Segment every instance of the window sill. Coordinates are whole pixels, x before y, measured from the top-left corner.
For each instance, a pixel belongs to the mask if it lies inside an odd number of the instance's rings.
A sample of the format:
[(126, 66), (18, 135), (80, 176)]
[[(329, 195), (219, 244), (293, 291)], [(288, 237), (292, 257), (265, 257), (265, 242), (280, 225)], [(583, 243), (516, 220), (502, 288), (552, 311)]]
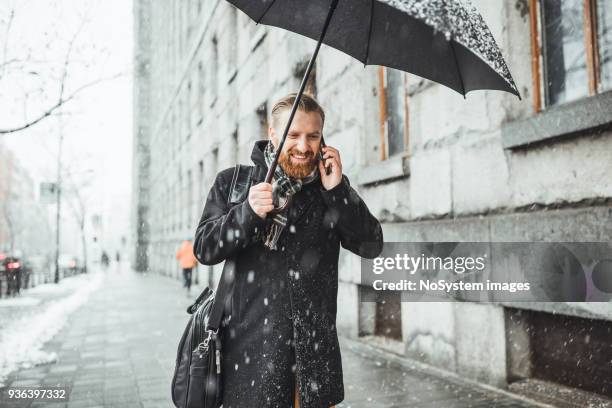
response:
[(358, 185), (365, 186), (377, 183), (390, 181), (390, 180), (409, 176), (409, 157), (405, 156), (396, 156), (375, 164), (370, 165), (360, 168), (358, 172), (357, 179)]
[(603, 93), (550, 108), (529, 118), (510, 122), (502, 126), (502, 142), (505, 149), (513, 149), (529, 147), (531, 145), (564, 137), (574, 136), (587, 132), (612, 126), (612, 116), (609, 111), (612, 104), (612, 90)]

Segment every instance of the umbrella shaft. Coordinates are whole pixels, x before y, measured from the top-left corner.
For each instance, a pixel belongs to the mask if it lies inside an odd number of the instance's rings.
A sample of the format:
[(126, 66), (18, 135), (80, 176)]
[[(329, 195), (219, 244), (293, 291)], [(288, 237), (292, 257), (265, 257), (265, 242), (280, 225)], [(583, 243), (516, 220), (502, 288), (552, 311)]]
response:
[(338, 3), (338, 0), (332, 0), (326, 20), (314, 52), (310, 60), (300, 86), (299, 90), (292, 107), (290, 115), (278, 147), (277, 146), (275, 157), (268, 170), (265, 180), (266, 183), (270, 183), (276, 168), (281, 153), (288, 133), (306, 85), (311, 72), (316, 60), (321, 45), (326, 33), (332, 17)]

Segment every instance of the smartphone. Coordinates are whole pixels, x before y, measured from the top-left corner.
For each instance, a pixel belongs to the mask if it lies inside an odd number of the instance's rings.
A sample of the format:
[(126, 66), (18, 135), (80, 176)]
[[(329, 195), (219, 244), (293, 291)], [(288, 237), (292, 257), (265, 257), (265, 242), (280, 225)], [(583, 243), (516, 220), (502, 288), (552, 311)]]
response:
[(320, 147), (318, 155), (319, 161), (323, 161), (323, 166), (324, 164), (325, 168), (326, 175), (329, 175), (331, 172), (331, 168), (325, 166), (325, 160), (327, 160), (323, 158), (323, 153), (322, 148), (327, 146), (326, 145), (323, 136), (321, 138)]

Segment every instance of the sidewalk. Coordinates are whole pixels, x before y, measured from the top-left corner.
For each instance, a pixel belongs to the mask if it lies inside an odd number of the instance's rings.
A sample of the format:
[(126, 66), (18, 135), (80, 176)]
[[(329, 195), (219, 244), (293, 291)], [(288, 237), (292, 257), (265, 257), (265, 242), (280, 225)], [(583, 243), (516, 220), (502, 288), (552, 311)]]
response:
[[(129, 408), (172, 408), (170, 389), (178, 341), (187, 320), (186, 306), (190, 303), (178, 281), (155, 275), (141, 275), (125, 270), (121, 272), (109, 270), (98, 288), (91, 293), (88, 300), (73, 312), (64, 328), (44, 347), (45, 351), (58, 353), (54, 363), (37, 366), (12, 373), (6, 382), (7, 387), (26, 387), (65, 386), (71, 389), (69, 401), (64, 403), (13, 401), (6, 399), (4, 391), (0, 404), (3, 408), (21, 407), (78, 408), (114, 407)], [(396, 363), (350, 340), (342, 339), (342, 349), (346, 400), (337, 408), (394, 407), (528, 407), (536, 406), (504, 394), (453, 378)]]

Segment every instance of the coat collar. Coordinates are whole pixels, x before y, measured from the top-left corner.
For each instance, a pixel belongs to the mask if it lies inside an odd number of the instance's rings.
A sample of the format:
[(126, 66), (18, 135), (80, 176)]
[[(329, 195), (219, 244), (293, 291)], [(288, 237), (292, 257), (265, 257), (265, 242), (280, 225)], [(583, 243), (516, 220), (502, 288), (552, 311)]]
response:
[(255, 142), (255, 144), (251, 154), (251, 159), (254, 164), (263, 168), (267, 171), (268, 166), (265, 161), (264, 152), (266, 146), (269, 140), (260, 140)]

